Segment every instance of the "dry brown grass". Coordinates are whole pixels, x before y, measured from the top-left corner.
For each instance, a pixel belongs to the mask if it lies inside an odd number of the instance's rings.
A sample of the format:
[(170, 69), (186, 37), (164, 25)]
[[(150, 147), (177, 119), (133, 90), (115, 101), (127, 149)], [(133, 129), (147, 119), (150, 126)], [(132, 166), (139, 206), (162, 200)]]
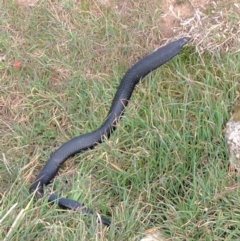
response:
[[(190, 1), (186, 0), (167, 0), (162, 2), (162, 5), (158, 7), (161, 9), (161, 15), (155, 22), (155, 28), (157, 28), (161, 34), (161, 39), (165, 39), (187, 35), (192, 37), (194, 43), (200, 52), (205, 51), (213, 52), (222, 51), (226, 52), (231, 51), (238, 52), (240, 43), (240, 18), (239, 14), (240, 10), (240, 4), (238, 0), (230, 0), (232, 1), (224, 0), (215, 1), (205, 0), (194, 0)], [(142, 0), (133, 2), (128, 0), (120, 2), (108, 0), (98, 0), (97, 3), (101, 4), (122, 16), (122, 17), (126, 16), (143, 4)], [(157, 3), (151, 2), (146, 5), (146, 12), (153, 12), (157, 10), (155, 7)]]
[[(115, 223), (125, 227), (118, 240), (125, 240), (130, 237), (136, 240), (144, 233), (149, 239), (152, 233), (158, 235), (163, 228), (172, 240), (195, 236), (190, 232), (203, 231), (205, 224), (207, 232), (213, 231), (207, 226), (216, 220), (209, 222), (201, 212), (206, 202), (201, 202), (201, 192), (194, 196), (199, 202), (199, 220), (192, 217), (179, 228), (178, 223), (181, 210), (170, 201), (176, 202), (181, 207), (181, 199), (187, 199), (188, 194), (179, 197), (179, 204), (169, 190), (159, 189), (159, 174), (155, 175), (146, 188), (137, 183), (134, 191), (121, 179), (138, 177), (147, 166), (144, 161), (149, 159), (157, 151), (145, 148), (145, 142), (152, 135), (156, 135), (150, 142), (159, 141), (164, 135), (159, 129), (171, 119), (171, 125), (165, 134), (171, 136), (171, 131), (177, 131), (179, 125), (186, 129), (188, 128), (177, 115), (186, 104), (192, 109), (190, 120), (194, 121), (199, 112), (191, 103), (198, 105), (203, 101), (207, 109), (213, 107), (221, 112), (219, 119), (223, 122), (225, 110), (232, 105), (237, 94), (236, 87), (239, 73), (219, 69), (217, 65), (211, 70), (204, 64), (209, 64), (209, 58), (219, 53), (233, 53), (239, 51), (239, 23), (239, 1), (175, 0), (158, 1), (106, 0), (59, 1), (16, 0), (0, 2), (1, 25), (0, 58), (1, 83), (0, 96), (0, 129), (1, 139), (0, 194), (3, 201), (2, 210), (3, 215), (14, 206), (13, 216), (2, 226), (1, 235), (6, 235), (18, 212), (28, 205), (29, 200), (28, 187), (52, 151), (71, 137), (94, 129), (100, 124), (107, 111), (120, 77), (132, 64), (147, 53), (174, 38), (186, 35), (192, 37), (192, 49), (190, 55), (196, 54), (198, 59), (189, 69), (194, 73), (187, 73), (180, 60), (175, 62), (159, 74), (164, 85), (156, 91), (158, 106), (151, 102), (153, 86), (137, 87), (138, 94), (129, 107), (126, 120), (123, 121), (129, 129), (124, 131), (124, 123), (118, 129), (121, 136), (107, 142), (98, 149), (74, 158), (78, 162), (68, 162), (58, 177), (69, 180), (69, 186), (60, 183), (58, 187), (65, 186), (71, 195), (72, 180), (75, 176), (75, 189), (86, 189), (82, 196), (86, 201), (97, 209), (107, 209), (116, 218)], [(85, 235), (93, 240), (106, 240), (109, 232), (98, 227), (97, 231), (86, 228), (79, 220), (77, 214), (58, 212), (54, 209), (45, 208), (39, 201), (29, 212), (19, 228), (11, 232), (20, 240), (32, 239), (39, 234), (42, 241), (51, 234), (65, 241), (65, 235), (81, 240), (78, 235)], [(173, 166), (167, 164), (162, 175), (174, 178), (174, 168), (183, 163), (185, 152), (178, 153), (174, 150), (177, 159)], [(201, 158), (214, 174), (215, 168), (210, 166), (207, 147), (199, 150), (201, 143), (192, 146), (206, 155)], [(216, 188), (214, 197), (216, 202), (230, 194), (235, 198), (234, 193), (220, 191)], [(150, 101), (145, 110), (138, 106), (140, 98)], [(196, 94), (196, 102), (184, 102), (190, 98), (189, 89)], [(147, 125), (142, 124), (146, 120), (132, 123), (138, 116), (138, 111), (142, 111), (140, 118), (146, 118)], [(22, 66), (20, 71), (12, 66), (13, 61), (21, 61)], [(165, 222), (156, 218), (156, 211), (161, 215), (163, 210)], [(181, 101), (175, 112), (176, 116), (171, 112), (176, 101)], [(213, 104), (218, 98), (224, 98), (221, 104)], [(228, 230), (228, 224), (221, 224), (220, 229)], [(205, 75), (216, 84), (205, 82)], [(214, 141), (218, 143), (221, 136), (214, 136)], [(132, 175), (126, 172), (135, 165)], [(200, 53), (206, 53), (206, 57), (195, 53), (194, 49)], [(166, 209), (159, 207), (159, 202), (166, 202), (171, 204), (161, 203)], [(142, 166), (135, 161), (142, 158)], [(82, 158), (85, 162), (84, 168), (80, 165)], [(206, 117), (205, 122), (214, 127)], [(175, 80), (186, 81), (182, 85)], [(133, 135), (128, 140), (129, 130)], [(134, 133), (136, 125), (141, 127)], [(118, 191), (109, 194), (113, 188)], [(81, 103), (85, 103), (85, 108), (81, 108)], [(125, 138), (129, 144), (125, 148)], [(211, 100), (212, 89), (215, 95)], [(145, 174), (139, 177), (145, 180)], [(72, 221), (66, 221), (70, 215)], [(166, 194), (163, 198), (159, 192)], [(155, 110), (149, 114), (150, 108)], [(203, 99), (197, 98), (203, 94)], [(142, 132), (142, 126), (147, 129)], [(78, 173), (81, 169), (83, 176)], [(132, 221), (126, 222), (130, 217)], [(220, 163), (225, 163), (221, 158)], [(159, 126), (153, 126), (158, 122)]]

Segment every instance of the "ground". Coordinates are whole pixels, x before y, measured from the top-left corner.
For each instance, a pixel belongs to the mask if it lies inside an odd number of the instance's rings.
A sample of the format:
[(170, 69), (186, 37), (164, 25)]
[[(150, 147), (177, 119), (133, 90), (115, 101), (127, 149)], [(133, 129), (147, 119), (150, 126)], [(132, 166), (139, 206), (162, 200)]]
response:
[[(228, 156), (222, 133), (229, 114), (239, 98), (239, 88), (240, 4), (238, 0), (201, 1), (171, 0), (162, 1), (104, 0), (43, 1), (35, 0), (13, 0), (0, 3), (0, 69), (1, 73), (0, 106), (0, 130), (1, 136), (0, 155), (0, 194), (1, 198), (0, 219), (0, 240), (46, 240), (50, 236), (58, 240), (174, 240), (239, 240), (239, 216), (238, 177), (228, 173)], [(160, 46), (182, 36), (191, 36), (191, 41), (175, 59), (149, 76), (136, 88), (125, 115), (111, 139), (94, 149), (73, 158), (67, 162), (54, 180), (53, 187), (65, 196), (82, 201), (96, 211), (112, 217), (114, 225), (122, 227), (121, 232), (114, 236), (114, 228), (108, 230), (97, 225), (84, 225), (84, 218), (75, 213), (59, 211), (43, 201), (33, 202), (28, 191), (29, 186), (52, 152), (63, 143), (74, 136), (96, 129), (103, 121), (122, 75), (133, 63)]]
[[(240, 10), (240, 4), (238, 0), (233, 1), (221, 0), (217, 1), (203, 0), (194, 0), (190, 1), (184, 0), (167, 0), (162, 2), (161, 9), (162, 12), (159, 27), (161, 31), (161, 35), (163, 39), (167, 39), (181, 35), (187, 35), (191, 36), (194, 42), (202, 52), (205, 48), (208, 51), (232, 51), (230, 50), (239, 51), (239, 38), (235, 37), (240, 34), (240, 24), (239, 19), (232, 18), (231, 15), (238, 14)], [(134, 6), (131, 1), (126, 0), (116, 4), (116, 1), (106, 0), (99, 0), (98, 2), (123, 15), (127, 13), (131, 9), (141, 4), (141, 1), (135, 1)]]

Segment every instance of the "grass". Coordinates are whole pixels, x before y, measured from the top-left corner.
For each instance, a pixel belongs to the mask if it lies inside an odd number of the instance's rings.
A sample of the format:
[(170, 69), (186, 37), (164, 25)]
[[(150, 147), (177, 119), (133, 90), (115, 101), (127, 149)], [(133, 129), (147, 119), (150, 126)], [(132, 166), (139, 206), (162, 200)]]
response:
[[(75, 136), (95, 130), (105, 118), (117, 87), (124, 72), (136, 61), (159, 46), (163, 37), (156, 26), (160, 20), (161, 8), (157, 0), (148, 5), (129, 1), (130, 7), (123, 13), (117, 8), (102, 5), (95, 1), (40, 1), (32, 7), (18, 6), (14, 1), (4, 1), (0, 9), (0, 51), (1, 57), (5, 56), (5, 61), (0, 62), (1, 79), (0, 98), (0, 131), (1, 135), (0, 190), (1, 199), (0, 214), (0, 240), (13, 240), (140, 240), (148, 230), (158, 230), (166, 240), (238, 240), (240, 233), (239, 188), (239, 177), (228, 172), (228, 155), (223, 135), (224, 126), (229, 117), (230, 112), (238, 100), (240, 64), (239, 54), (231, 52), (195, 52), (194, 42), (185, 47), (180, 55), (146, 77), (136, 88), (124, 116), (110, 139), (94, 149), (75, 156), (68, 160), (50, 186), (66, 197), (81, 201), (88, 207), (111, 218), (113, 225), (108, 229), (96, 224), (92, 217), (85, 217), (76, 212), (64, 211), (47, 203), (45, 199), (34, 202), (28, 191), (29, 186), (52, 152), (63, 143)], [(19, 61), (23, 64), (20, 70), (10, 64), (15, 61)]]

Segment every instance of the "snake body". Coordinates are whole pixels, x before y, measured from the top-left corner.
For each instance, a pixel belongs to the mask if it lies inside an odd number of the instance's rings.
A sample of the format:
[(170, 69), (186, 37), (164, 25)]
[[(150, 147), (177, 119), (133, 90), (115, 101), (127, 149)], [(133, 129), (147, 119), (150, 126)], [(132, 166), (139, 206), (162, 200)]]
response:
[[(30, 188), (30, 193), (35, 192), (37, 197), (42, 197), (44, 193), (43, 186), (49, 184), (57, 173), (61, 165), (71, 156), (75, 154), (94, 147), (97, 144), (102, 142), (104, 138), (108, 138), (116, 127), (116, 124), (123, 114), (125, 108), (128, 104), (129, 100), (136, 85), (145, 76), (171, 59), (180, 52), (183, 46), (191, 39), (187, 37), (183, 37), (160, 48), (156, 51), (140, 60), (129, 69), (125, 74), (120, 83), (105, 121), (98, 129), (92, 132), (78, 136), (65, 143), (54, 152), (38, 175)], [(63, 208), (75, 210), (80, 210), (85, 213), (93, 214), (93, 212), (85, 207), (81, 204), (73, 200), (61, 198), (54, 194), (51, 194), (48, 200), (51, 202), (55, 201)], [(106, 225), (110, 225), (110, 221), (102, 216), (101, 218), (102, 223)]]

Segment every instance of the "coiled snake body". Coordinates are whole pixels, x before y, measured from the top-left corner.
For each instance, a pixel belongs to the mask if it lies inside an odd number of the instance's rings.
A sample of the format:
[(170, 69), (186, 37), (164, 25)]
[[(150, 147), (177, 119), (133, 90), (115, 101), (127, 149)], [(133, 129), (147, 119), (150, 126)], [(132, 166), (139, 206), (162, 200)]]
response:
[[(53, 179), (61, 165), (71, 156), (87, 149), (92, 148), (97, 144), (102, 142), (105, 137), (109, 137), (111, 133), (115, 128), (118, 121), (122, 115), (125, 107), (126, 107), (131, 96), (135, 86), (141, 78), (145, 77), (149, 73), (162, 65), (178, 54), (184, 45), (190, 40), (187, 36), (172, 42), (160, 48), (156, 51), (140, 60), (128, 70), (122, 79), (115, 96), (105, 122), (96, 130), (90, 133), (78, 136), (65, 143), (54, 152), (43, 168), (30, 188), (30, 192), (35, 192), (37, 197), (42, 197), (44, 193), (43, 186), (49, 184), (52, 179)], [(54, 201), (58, 203), (61, 207), (74, 210), (80, 210), (85, 213), (93, 214), (93, 212), (85, 207), (81, 204), (73, 200), (61, 198), (54, 194), (53, 194), (47, 199), (51, 202)], [(109, 225), (111, 223), (107, 218), (101, 217), (102, 224)]]

